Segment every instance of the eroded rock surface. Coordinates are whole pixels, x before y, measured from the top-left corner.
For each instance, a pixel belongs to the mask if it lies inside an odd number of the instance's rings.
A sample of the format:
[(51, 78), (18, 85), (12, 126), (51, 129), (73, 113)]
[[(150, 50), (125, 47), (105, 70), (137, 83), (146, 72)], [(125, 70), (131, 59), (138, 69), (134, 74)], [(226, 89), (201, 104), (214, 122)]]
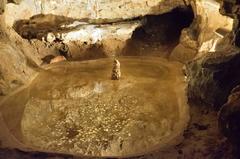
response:
[[(22, 39), (18, 34), (11, 29), (6, 27), (5, 22), (5, 15), (3, 14), (1, 15), (0, 16), (0, 54), (1, 58), (0, 63), (0, 96), (6, 95), (12, 91), (28, 82), (31, 78), (35, 71), (36, 73), (37, 65), (40, 64), (40, 59), (38, 59), (38, 54), (37, 56), (36, 52), (27, 41)], [(2, 4), (0, 4), (3, 8)]]
[(234, 144), (240, 146), (240, 127), (239, 123), (240, 119), (240, 85), (236, 86), (231, 92), (230, 96), (228, 97), (228, 101), (223, 106), (220, 111), (219, 116), (219, 127), (222, 133)]
[(194, 0), (196, 1), (191, 1), (191, 5), (194, 11), (195, 17), (193, 22), (190, 27), (183, 30), (179, 45), (174, 49), (171, 55), (171, 59), (177, 60), (182, 62), (186, 62), (192, 60), (197, 56), (201, 56), (204, 54), (208, 54), (208, 52), (212, 52), (216, 51), (216, 44), (219, 40), (223, 38), (222, 36), (218, 36), (219, 34), (215, 32), (220, 28), (225, 30), (225, 32), (231, 32), (233, 24), (233, 19), (229, 17), (224, 16), (219, 13), (220, 5), (219, 3), (213, 0)]
[(240, 72), (238, 68), (240, 67), (240, 55), (238, 50), (231, 49), (227, 50), (224, 50), (220, 52), (216, 52), (199, 58), (192, 61), (187, 64), (188, 84), (188, 97), (194, 101), (200, 101), (207, 104), (216, 107), (214, 108), (218, 108), (225, 103), (230, 92), (236, 85), (240, 83)]
[(72, 0), (68, 1), (62, 0), (53, 0), (49, 1), (49, 0), (44, 1), (38, 0), (33, 1), (31, 0), (23, 0), (20, 5), (8, 4), (6, 10), (6, 14), (8, 18), (7, 23), (11, 26), (16, 20), (23, 19), (27, 19), (35, 15), (40, 14), (51, 14), (63, 16), (76, 19), (87, 19), (94, 22), (106, 22), (126, 19), (130, 19), (150, 14), (159, 14), (167, 12), (174, 8), (178, 6), (184, 6), (186, 3), (182, 0)]

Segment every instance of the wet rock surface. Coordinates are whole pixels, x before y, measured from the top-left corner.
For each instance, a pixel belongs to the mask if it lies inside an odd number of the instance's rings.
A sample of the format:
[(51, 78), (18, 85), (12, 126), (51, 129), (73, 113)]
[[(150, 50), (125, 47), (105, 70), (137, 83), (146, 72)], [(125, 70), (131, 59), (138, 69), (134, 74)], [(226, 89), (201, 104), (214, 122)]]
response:
[(192, 61), (187, 64), (188, 88), (188, 96), (191, 101), (199, 101), (205, 103), (214, 107), (218, 109), (225, 103), (230, 92), (234, 87), (240, 83), (240, 73), (238, 68), (240, 67), (240, 55), (238, 49), (232, 49), (226, 50), (220, 52), (216, 52), (208, 55), (203, 56)]

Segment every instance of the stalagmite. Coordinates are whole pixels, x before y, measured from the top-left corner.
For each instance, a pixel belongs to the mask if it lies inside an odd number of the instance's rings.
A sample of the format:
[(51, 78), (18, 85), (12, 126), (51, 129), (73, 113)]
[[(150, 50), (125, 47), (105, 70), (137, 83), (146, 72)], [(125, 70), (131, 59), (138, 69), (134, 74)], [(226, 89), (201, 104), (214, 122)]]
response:
[(111, 79), (114, 80), (119, 80), (121, 76), (120, 66), (120, 62), (116, 59), (115, 58), (113, 65), (112, 74)]

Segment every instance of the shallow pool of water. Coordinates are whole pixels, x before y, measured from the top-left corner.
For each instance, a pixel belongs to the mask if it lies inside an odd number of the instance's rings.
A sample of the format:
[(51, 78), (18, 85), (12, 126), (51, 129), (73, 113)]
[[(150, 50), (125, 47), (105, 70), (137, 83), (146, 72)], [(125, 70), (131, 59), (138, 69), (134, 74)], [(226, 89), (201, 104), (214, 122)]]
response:
[(120, 80), (112, 81), (111, 79), (112, 59), (104, 59), (82, 62), (61, 63), (53, 65), (46, 70), (39, 73), (27, 88), (23, 89), (10, 97), (2, 103), (1, 108), (2, 116), (13, 135), (24, 144), (37, 149), (58, 152), (88, 155), (99, 156), (125, 156), (144, 153), (153, 150), (176, 144), (176, 140), (180, 137), (186, 126), (188, 121), (188, 107), (186, 103), (184, 78), (181, 71), (181, 65), (159, 58), (136, 58), (126, 57), (120, 59), (122, 76)]

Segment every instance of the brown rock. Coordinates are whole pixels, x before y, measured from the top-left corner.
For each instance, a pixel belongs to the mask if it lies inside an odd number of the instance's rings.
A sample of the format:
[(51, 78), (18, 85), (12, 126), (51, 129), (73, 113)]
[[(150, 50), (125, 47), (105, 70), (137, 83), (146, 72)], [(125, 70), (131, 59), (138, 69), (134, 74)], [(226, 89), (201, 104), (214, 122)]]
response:
[(50, 63), (51, 64), (63, 61), (65, 61), (67, 59), (63, 56), (57, 56), (51, 60)]
[(111, 79), (114, 80), (119, 80), (121, 76), (120, 66), (120, 62), (116, 59), (115, 58), (113, 66), (112, 75)]
[(218, 110), (226, 101), (232, 89), (237, 86), (240, 82), (240, 73), (239, 69), (240, 65), (240, 53), (237, 49), (233, 48), (229, 48), (228, 50), (224, 50), (216, 52), (210, 54), (206, 54), (203, 56), (193, 60), (187, 63), (186, 67), (186, 71), (188, 84), (188, 93), (187, 91), (189, 101), (196, 103), (203, 103), (214, 108)]
[(233, 89), (230, 95), (226, 104), (224, 104), (219, 113), (219, 126), (220, 130), (223, 134), (225, 136), (229, 139), (229, 141), (233, 143), (234, 144), (240, 145), (240, 123), (239, 125), (240, 117), (240, 85), (239, 85)]
[(0, 0), (0, 15), (4, 13), (6, 4), (6, 0)]

